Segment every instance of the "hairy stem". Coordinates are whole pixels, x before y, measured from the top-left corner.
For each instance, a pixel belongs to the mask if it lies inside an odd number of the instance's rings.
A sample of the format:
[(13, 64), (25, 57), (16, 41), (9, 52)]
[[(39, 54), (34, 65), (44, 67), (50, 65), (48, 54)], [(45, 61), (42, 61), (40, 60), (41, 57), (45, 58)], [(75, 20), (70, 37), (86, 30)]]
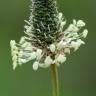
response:
[(59, 83), (58, 74), (58, 70), (56, 64), (52, 64), (51, 67), (52, 79), (52, 84), (53, 96), (59, 96)]

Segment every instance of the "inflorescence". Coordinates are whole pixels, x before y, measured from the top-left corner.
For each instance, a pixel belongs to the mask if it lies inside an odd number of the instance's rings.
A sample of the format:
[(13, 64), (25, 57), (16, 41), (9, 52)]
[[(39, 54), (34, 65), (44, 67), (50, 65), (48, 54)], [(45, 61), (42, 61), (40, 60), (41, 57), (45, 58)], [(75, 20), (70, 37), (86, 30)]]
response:
[[(30, 18), (29, 16), (29, 21), (24, 21), (28, 24), (24, 26), (25, 30), (24, 33), (28, 35), (24, 36), (22, 36), (18, 44), (17, 42), (16, 44), (15, 40), (11, 40), (10, 42), (12, 59), (13, 63), (13, 67), (14, 71), (15, 69), (19, 64), (20, 66), (24, 63), (26, 63), (31, 60), (33, 61), (33, 69), (36, 70), (40, 67), (42, 68), (46, 68), (50, 66), (51, 64), (55, 64), (58, 66), (66, 61), (66, 58), (67, 54), (70, 54), (71, 50), (76, 51), (82, 45), (86, 43), (81, 39), (86, 38), (88, 31), (87, 29), (84, 29), (85, 25), (86, 24), (82, 21), (84, 20), (76, 20), (74, 19), (72, 23), (65, 29), (64, 28), (66, 24), (66, 20), (63, 17), (62, 13), (60, 13), (57, 11), (56, 2), (55, 0), (32, 0), (32, 6), (30, 7), (31, 11)], [(82, 33), (81, 31), (82, 29)]]

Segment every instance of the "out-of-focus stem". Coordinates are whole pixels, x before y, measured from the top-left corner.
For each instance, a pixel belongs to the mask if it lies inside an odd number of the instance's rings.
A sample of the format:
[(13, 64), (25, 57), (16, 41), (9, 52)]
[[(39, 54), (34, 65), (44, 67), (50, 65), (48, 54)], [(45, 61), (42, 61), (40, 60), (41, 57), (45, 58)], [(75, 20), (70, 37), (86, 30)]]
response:
[(52, 84), (53, 96), (59, 96), (59, 84), (58, 71), (56, 64), (52, 64), (51, 67), (52, 79)]

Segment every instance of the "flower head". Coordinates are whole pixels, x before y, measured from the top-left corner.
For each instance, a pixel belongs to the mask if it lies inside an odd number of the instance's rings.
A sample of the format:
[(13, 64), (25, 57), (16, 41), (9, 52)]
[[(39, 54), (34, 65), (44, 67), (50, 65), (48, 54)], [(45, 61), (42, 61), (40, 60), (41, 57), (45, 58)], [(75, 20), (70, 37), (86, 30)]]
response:
[[(12, 59), (13, 63), (13, 69), (15, 69), (19, 64), (20, 66), (24, 63), (26, 63), (31, 60), (34, 60), (33, 67), (34, 70), (36, 70), (40, 67), (42, 68), (46, 68), (50, 66), (51, 64), (55, 64), (59, 65), (65, 62), (67, 58), (67, 54), (70, 54), (72, 48), (74, 51), (78, 50), (81, 45), (85, 44), (85, 43), (82, 39), (82, 38), (86, 38), (88, 31), (87, 29), (84, 29), (85, 25), (86, 24), (82, 21), (84, 20), (77, 20), (73, 19), (73, 22), (66, 28), (68, 29), (64, 29), (66, 22), (66, 20), (64, 20), (63, 15), (61, 12), (59, 13), (56, 6), (56, 1), (54, 0), (47, 0), (47, 2), (44, 1), (46, 0), (32, 0), (33, 3), (32, 4), (31, 11), (32, 9), (29, 19), (29, 21), (24, 20), (28, 24), (24, 26), (25, 30), (24, 33), (28, 36), (22, 36), (18, 44), (17, 42), (16, 44), (15, 40), (11, 40), (10, 42)], [(82, 32), (81, 33), (81, 28), (84, 31)], [(47, 6), (44, 5), (48, 4), (47, 5)]]

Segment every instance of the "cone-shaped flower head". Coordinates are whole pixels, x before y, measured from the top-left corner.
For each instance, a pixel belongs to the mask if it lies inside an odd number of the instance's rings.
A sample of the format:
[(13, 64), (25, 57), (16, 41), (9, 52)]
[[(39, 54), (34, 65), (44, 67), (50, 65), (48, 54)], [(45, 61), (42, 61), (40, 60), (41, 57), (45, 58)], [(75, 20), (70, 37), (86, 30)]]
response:
[[(29, 21), (24, 20), (27, 24), (23, 27), (25, 28), (24, 34), (25, 32), (26, 36), (22, 36), (18, 44), (17, 42), (16, 44), (15, 40), (11, 40), (10, 42), (12, 59), (13, 61), (13, 69), (15, 69), (18, 65), (22, 65), (22, 64), (27, 62), (31, 60), (34, 60), (33, 67), (34, 70), (36, 70), (40, 67), (45, 68), (49, 67), (52, 64), (56, 64), (57, 66), (65, 62), (67, 57), (65, 56), (68, 54), (70, 54), (72, 48), (74, 52), (75, 51), (83, 44), (86, 42), (82, 41), (82, 38), (86, 38), (88, 31), (89, 30), (82, 28), (85, 27), (85, 22), (84, 24), (83, 20), (77, 20), (76, 22), (75, 18), (72, 23), (66, 28), (68, 29), (64, 29), (66, 22), (66, 21), (63, 17), (61, 12), (59, 13), (57, 9), (56, 1), (54, 0), (31, 0), (32, 2), (32, 4), (30, 8), (31, 12), (30, 14)], [(82, 33), (80, 30), (81, 28), (83, 31)]]

